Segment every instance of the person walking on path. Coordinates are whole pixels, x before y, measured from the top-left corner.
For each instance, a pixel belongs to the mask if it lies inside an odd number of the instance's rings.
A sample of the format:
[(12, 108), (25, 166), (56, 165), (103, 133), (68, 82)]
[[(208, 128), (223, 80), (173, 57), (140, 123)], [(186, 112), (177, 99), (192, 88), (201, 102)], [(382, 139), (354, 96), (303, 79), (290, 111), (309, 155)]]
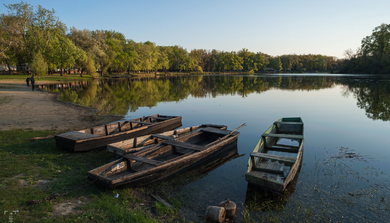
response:
[(26, 80), (27, 85), (29, 88), (30, 77), (27, 77)]
[(32, 91), (36, 91), (34, 89), (35, 85), (35, 81), (34, 76), (33, 74), (30, 79), (32, 87)]

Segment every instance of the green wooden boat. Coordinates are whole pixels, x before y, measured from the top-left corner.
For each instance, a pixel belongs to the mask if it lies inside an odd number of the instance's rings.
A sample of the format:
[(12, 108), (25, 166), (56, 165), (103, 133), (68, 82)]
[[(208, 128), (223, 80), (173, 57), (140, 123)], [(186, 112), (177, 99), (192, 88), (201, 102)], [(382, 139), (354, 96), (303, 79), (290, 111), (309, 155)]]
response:
[(300, 117), (293, 117), (289, 118), (282, 118), (274, 122), (262, 135), (250, 156), (248, 163), (248, 167), (245, 178), (248, 182), (274, 192), (281, 193), (294, 178), (302, 162), (304, 135), (304, 123)]

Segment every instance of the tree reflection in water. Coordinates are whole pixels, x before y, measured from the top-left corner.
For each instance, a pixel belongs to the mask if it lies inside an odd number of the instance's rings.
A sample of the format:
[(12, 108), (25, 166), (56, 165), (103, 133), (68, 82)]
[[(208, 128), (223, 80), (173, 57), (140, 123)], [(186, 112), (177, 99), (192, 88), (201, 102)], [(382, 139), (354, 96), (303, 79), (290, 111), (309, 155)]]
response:
[(337, 85), (342, 85), (344, 90), (343, 95), (347, 96), (351, 94), (357, 99), (357, 106), (365, 110), (368, 117), (374, 120), (381, 120), (386, 121), (390, 119), (390, 97), (389, 78), (385, 76), (275, 76), (277, 75), (269, 76), (264, 75), (258, 76), (233, 76), (213, 75), (203, 76), (182, 76), (174, 77), (135, 79), (124, 79), (114, 80), (110, 79), (96, 80), (89, 82), (77, 82), (43, 86), (40, 87), (52, 91), (58, 91), (62, 92), (60, 99), (63, 101), (93, 108), (97, 110), (99, 114), (125, 115), (129, 112), (134, 112), (141, 107), (154, 107), (160, 102), (178, 102), (191, 96), (195, 98), (214, 97), (221, 95), (238, 95), (246, 98), (249, 94), (265, 92), (272, 89), (276, 89), (294, 91), (310, 91), (331, 88)]

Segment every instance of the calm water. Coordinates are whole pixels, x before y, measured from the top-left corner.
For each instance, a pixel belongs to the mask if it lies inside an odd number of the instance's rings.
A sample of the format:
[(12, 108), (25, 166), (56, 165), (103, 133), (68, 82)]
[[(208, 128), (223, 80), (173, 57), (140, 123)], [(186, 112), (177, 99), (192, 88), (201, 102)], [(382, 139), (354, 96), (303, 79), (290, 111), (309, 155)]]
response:
[[(389, 220), (390, 200), (389, 172), (390, 168), (390, 81), (389, 77), (315, 74), (295, 75), (284, 75), (238, 76), (190, 76), (158, 79), (105, 81), (67, 85), (48, 86), (54, 91), (63, 91), (61, 99), (70, 102), (92, 107), (102, 114), (123, 115), (130, 118), (156, 114), (179, 115), (183, 116), (183, 128), (204, 123), (225, 124), (231, 130), (244, 123), (248, 124), (241, 129), (237, 147), (238, 154), (233, 152), (220, 159), (225, 163), (215, 163), (199, 177), (193, 178), (183, 186), (182, 191), (190, 195), (187, 204), (187, 219), (197, 221), (197, 215), (204, 215), (207, 205), (215, 205), (226, 198), (238, 203), (237, 222), (250, 218), (258, 222), (265, 219), (285, 222), (306, 219), (313, 221), (340, 221), (347, 222), (366, 221), (383, 222)], [(248, 187), (244, 177), (247, 167), (248, 157), (260, 136), (274, 121), (282, 117), (293, 117), (300, 116), (305, 124), (305, 137), (302, 169), (295, 183), (281, 196), (266, 195), (262, 191)]]

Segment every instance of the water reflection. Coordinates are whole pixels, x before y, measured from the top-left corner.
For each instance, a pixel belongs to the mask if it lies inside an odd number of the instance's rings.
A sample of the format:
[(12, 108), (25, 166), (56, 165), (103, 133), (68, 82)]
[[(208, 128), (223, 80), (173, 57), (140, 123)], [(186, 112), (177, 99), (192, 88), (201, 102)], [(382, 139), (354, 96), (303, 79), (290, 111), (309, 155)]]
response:
[(386, 121), (390, 119), (390, 88), (388, 88), (389, 81), (388, 77), (376, 76), (279, 76), (274, 75), (270, 76), (232, 76), (211, 75), (207, 76), (186, 76), (162, 78), (104, 80), (97, 80), (89, 82), (81, 82), (40, 86), (42, 88), (51, 91), (62, 92), (60, 99), (66, 102), (73, 103), (96, 109), (101, 114), (125, 115), (129, 112), (135, 112), (141, 107), (154, 107), (160, 102), (177, 102), (185, 99), (191, 96), (195, 98), (216, 97), (222, 95), (238, 95), (244, 98), (253, 93), (262, 93), (272, 89), (276, 89), (294, 91), (313, 91), (327, 88), (331, 88), (336, 85), (340, 85), (344, 86), (343, 96), (353, 95), (357, 100), (357, 106), (366, 111), (367, 117), (376, 120), (378, 119)]

